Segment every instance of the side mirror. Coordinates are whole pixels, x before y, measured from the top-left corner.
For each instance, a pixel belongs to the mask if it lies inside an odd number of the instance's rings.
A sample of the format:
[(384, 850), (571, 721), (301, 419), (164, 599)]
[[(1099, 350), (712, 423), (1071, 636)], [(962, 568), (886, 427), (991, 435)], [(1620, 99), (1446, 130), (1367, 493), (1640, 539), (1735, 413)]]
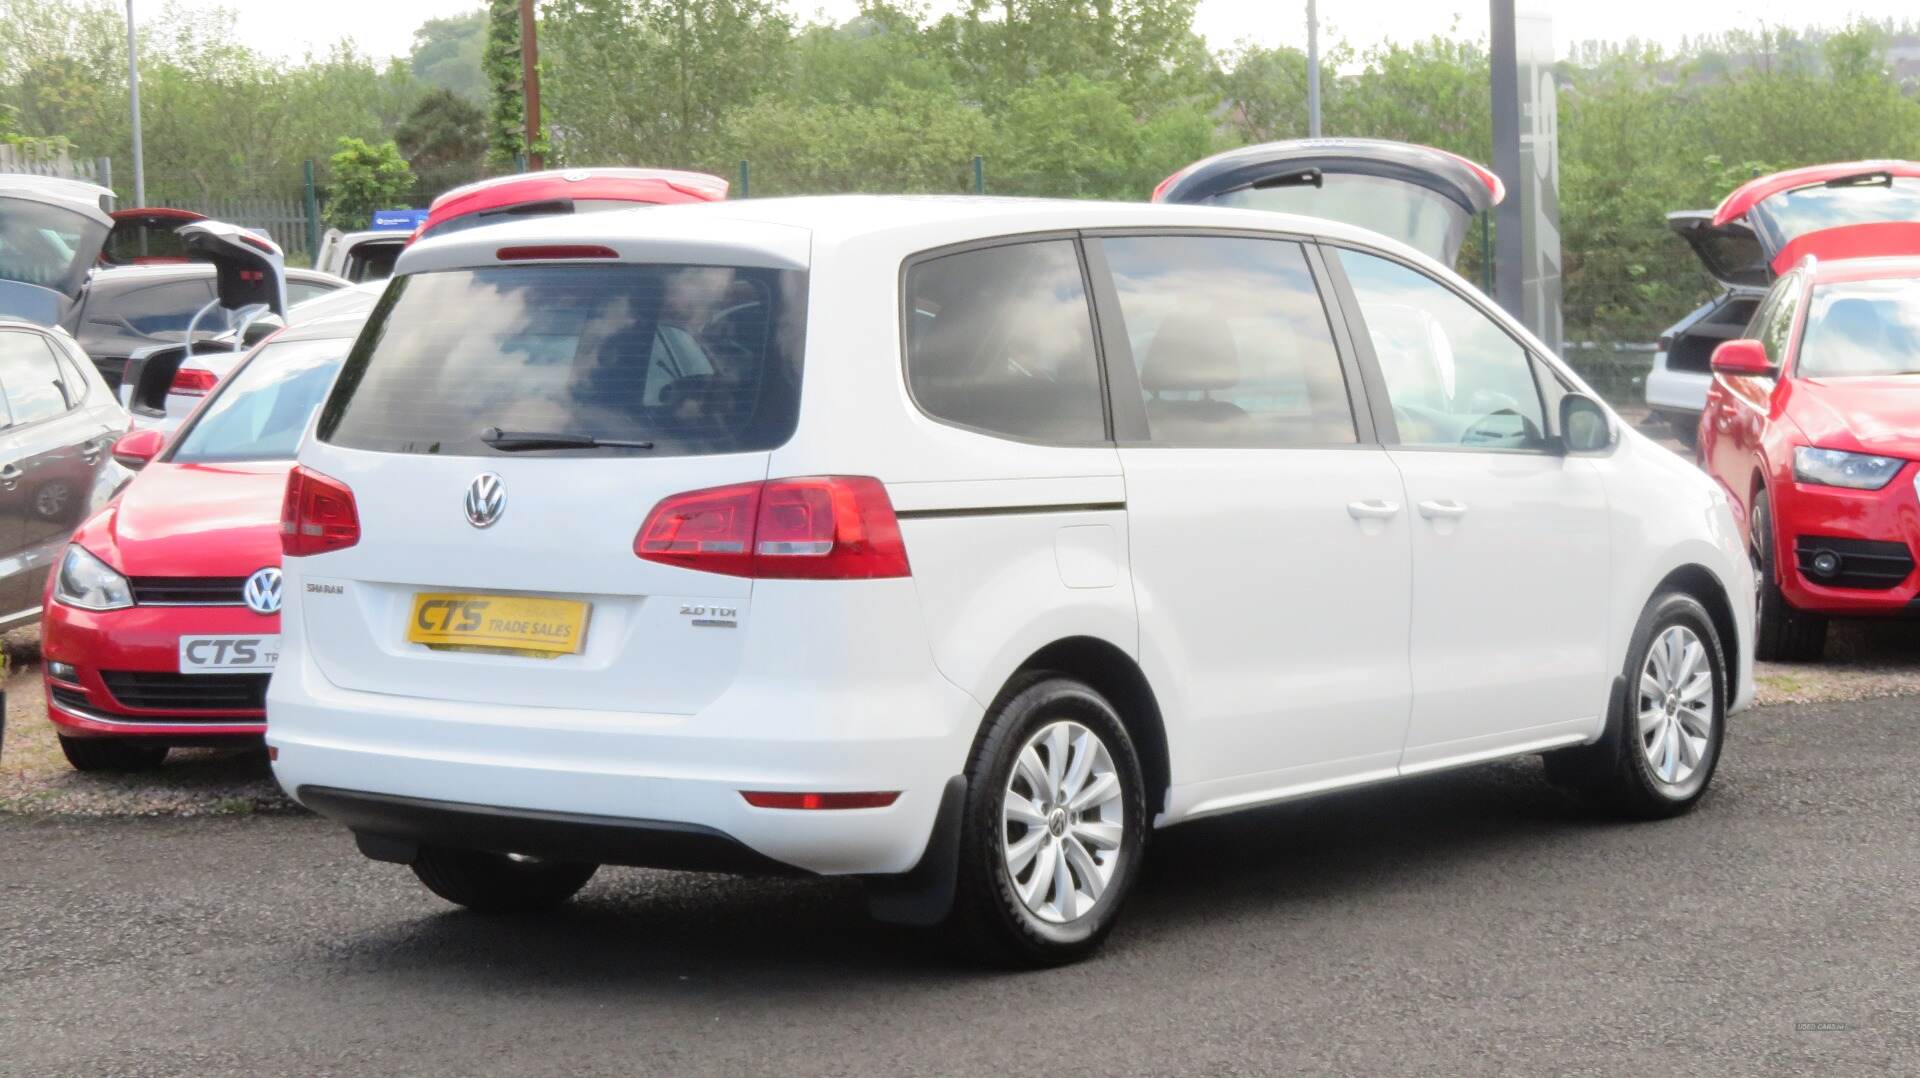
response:
[(131, 470), (140, 470), (156, 456), (165, 445), (165, 436), (161, 431), (150, 429), (137, 429), (119, 438), (112, 447), (112, 456), (117, 463)]
[(1775, 374), (1775, 368), (1766, 353), (1764, 345), (1756, 339), (1743, 338), (1726, 341), (1717, 346), (1711, 356), (1710, 365), (1713, 372), (1738, 376), (1765, 376)]
[(1568, 453), (1602, 453), (1612, 449), (1616, 440), (1615, 429), (1609, 414), (1599, 402), (1583, 394), (1571, 393), (1562, 398), (1560, 405), (1559, 422), (1562, 444)]

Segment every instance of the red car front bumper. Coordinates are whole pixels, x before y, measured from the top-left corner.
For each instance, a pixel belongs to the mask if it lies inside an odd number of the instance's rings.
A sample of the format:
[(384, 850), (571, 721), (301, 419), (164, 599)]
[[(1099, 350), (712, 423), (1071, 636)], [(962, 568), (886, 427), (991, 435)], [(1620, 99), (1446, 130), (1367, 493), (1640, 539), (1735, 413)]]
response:
[[(1909, 463), (1885, 488), (1869, 491), (1804, 484), (1793, 481), (1778, 482), (1769, 490), (1781, 590), (1795, 609), (1843, 617), (1920, 616), (1920, 494), (1916, 490), (1920, 463)], [(1838, 565), (1823, 577), (1814, 562), (1822, 551), (1834, 555)]]
[[(63, 736), (151, 737), (174, 742), (212, 742), (261, 737), (265, 731), (264, 695), (267, 673), (194, 675), (179, 673), (179, 643), (181, 636), (277, 634), (279, 615), (258, 615), (243, 606), (174, 607), (145, 605), (98, 613), (49, 602), (42, 625), (43, 676), (50, 719)], [(55, 679), (47, 671), (56, 662), (76, 668), (72, 679)]]

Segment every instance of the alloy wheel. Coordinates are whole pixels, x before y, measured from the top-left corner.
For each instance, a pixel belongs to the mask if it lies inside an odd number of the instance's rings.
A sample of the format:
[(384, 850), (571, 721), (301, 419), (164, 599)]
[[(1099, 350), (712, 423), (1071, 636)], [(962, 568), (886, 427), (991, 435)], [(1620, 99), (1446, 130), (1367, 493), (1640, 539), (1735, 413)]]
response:
[(1715, 703), (1712, 665), (1704, 644), (1692, 629), (1683, 625), (1670, 625), (1654, 640), (1643, 666), (1638, 693), (1638, 739), (1645, 758), (1659, 782), (1672, 787), (1683, 786), (1698, 772), (1712, 739)]
[(1030, 738), (1017, 755), (1003, 797), (1003, 849), (1012, 887), (1027, 909), (1042, 921), (1062, 925), (1087, 915), (1097, 906), (1120, 865), (1125, 825), (1122, 780), (1106, 745), (1091, 729), (1074, 721), (1060, 720), (1046, 724)]

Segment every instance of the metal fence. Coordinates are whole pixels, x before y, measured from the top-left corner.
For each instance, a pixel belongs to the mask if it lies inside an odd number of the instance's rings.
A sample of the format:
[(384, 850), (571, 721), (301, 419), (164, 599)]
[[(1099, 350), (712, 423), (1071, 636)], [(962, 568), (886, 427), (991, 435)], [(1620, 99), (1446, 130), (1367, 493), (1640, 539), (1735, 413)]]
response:
[(109, 158), (75, 159), (65, 149), (52, 154), (33, 152), (14, 145), (0, 144), (0, 173), (20, 173), (83, 180), (111, 187), (111, 163)]
[(286, 253), (288, 266), (304, 266), (310, 264), (312, 254), (309, 250), (310, 220), (306, 201), (300, 196), (261, 197), (208, 200), (180, 199), (153, 200), (155, 204), (194, 211), (213, 219), (267, 232)]

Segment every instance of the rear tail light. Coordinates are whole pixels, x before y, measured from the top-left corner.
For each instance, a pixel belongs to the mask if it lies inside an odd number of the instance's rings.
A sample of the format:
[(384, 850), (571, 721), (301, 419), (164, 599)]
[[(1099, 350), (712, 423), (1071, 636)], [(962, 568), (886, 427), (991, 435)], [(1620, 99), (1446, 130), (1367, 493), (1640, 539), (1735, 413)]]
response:
[(758, 808), (795, 810), (832, 810), (882, 808), (892, 805), (900, 794), (896, 791), (814, 793), (810, 792), (742, 791), (742, 797), (751, 805)]
[(642, 559), (703, 571), (762, 579), (871, 579), (909, 576), (910, 571), (897, 520), (883, 484), (871, 477), (826, 476), (784, 479), (714, 488), (670, 496), (655, 506), (635, 538), (634, 551)]
[(216, 386), (219, 378), (213, 371), (189, 368), (182, 368), (176, 371), (169, 388), (169, 393), (188, 396), (204, 396)]
[(297, 465), (288, 476), (281, 518), (282, 553), (287, 556), (306, 556), (351, 547), (358, 542), (360, 531), (356, 505), (351, 490), (337, 480)]

